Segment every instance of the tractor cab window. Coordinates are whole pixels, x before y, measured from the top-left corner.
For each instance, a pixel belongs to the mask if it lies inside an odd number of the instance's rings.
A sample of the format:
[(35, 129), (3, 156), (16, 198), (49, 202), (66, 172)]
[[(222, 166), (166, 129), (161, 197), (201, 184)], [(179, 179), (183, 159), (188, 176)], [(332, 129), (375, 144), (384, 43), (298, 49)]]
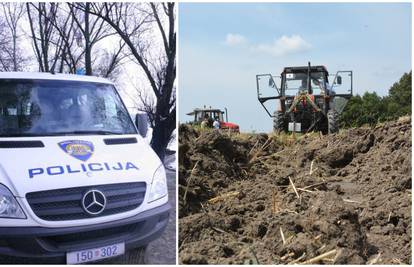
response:
[(196, 112), (195, 115), (195, 120), (196, 122), (200, 122), (203, 121), (204, 118), (203, 113), (204, 112)]
[(222, 112), (218, 111), (214, 112), (212, 119), (213, 118), (214, 120), (217, 116), (219, 119), (219, 121), (223, 121), (223, 116)]
[[(304, 72), (299, 72), (295, 73), (285, 73), (285, 95), (290, 96), (296, 95), (300, 91), (307, 91), (308, 74)], [(324, 93), (326, 84), (325, 85), (324, 74), (323, 72), (311, 72), (311, 87), (313, 95), (320, 95)]]
[(311, 84), (312, 90), (314, 95), (323, 95), (326, 89), (327, 89), (326, 87), (328, 86), (324, 78), (324, 73), (322, 72), (314, 72), (312, 73), (311, 74)]
[(223, 112), (219, 110), (203, 110), (201, 111), (195, 112), (194, 116), (195, 122), (201, 122), (206, 118), (207, 118), (211, 121), (213, 121), (217, 116), (221, 122), (222, 120), (223, 122)]

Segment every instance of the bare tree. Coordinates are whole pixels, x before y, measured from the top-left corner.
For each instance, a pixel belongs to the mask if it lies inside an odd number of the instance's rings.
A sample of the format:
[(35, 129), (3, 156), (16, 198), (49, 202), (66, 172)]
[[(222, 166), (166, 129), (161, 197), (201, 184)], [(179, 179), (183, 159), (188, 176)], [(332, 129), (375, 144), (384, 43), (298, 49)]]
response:
[(9, 36), (10, 45), (3, 48), (7, 49), (2, 51), (6, 55), (3, 59), (2, 67), (7, 71), (17, 71), (22, 70), (23, 64), (26, 60), (22, 53), (20, 48), (18, 42), (20, 38), (18, 25), (24, 13), (24, 5), (21, 3), (1, 3), (4, 17), (4, 26), (6, 26), (6, 31), (8, 34), (2, 36)]
[[(56, 65), (60, 62), (60, 69), (63, 69), (62, 54), (63, 56), (64, 45), (63, 38), (56, 33), (56, 29), (51, 22), (52, 19), (58, 16), (58, 11), (59, 3), (26, 3), (26, 8), (30, 29), (33, 47), (39, 67), (39, 71), (44, 72), (55, 72)], [(65, 21), (69, 21), (67, 17)]]
[(79, 3), (69, 3), (65, 4), (53, 3), (45, 3), (27, 3), (26, 6), (31, 32), (32, 41), (36, 57), (39, 64), (39, 70), (46, 72), (63, 72), (76, 73), (81, 66), (85, 66), (85, 75), (98, 75), (111, 78), (124, 57), (122, 51), (125, 45), (121, 43), (118, 48), (109, 52), (102, 48), (93, 50), (97, 43), (107, 37), (115, 33), (108, 24), (103, 20), (96, 16), (91, 15), (88, 11), (90, 7), (89, 3), (85, 3), (85, 10), (81, 10), (76, 7)]
[(82, 35), (78, 29), (75, 17), (73, 16), (71, 12), (61, 7), (60, 9), (59, 16), (48, 18), (46, 17), (52, 24), (57, 31), (59, 35), (63, 42), (62, 59), (62, 63), (66, 65), (70, 73), (75, 73), (82, 64), (82, 60), (84, 56), (85, 52), (82, 43)]
[(156, 103), (155, 99), (151, 93), (151, 96), (148, 92), (140, 90), (137, 90), (139, 102), (139, 104), (135, 106), (137, 106), (139, 111), (145, 112), (148, 116), (152, 128), (156, 127), (155, 126), (156, 112)]
[[(165, 151), (169, 141), (176, 126), (176, 101), (174, 91), (174, 87), (176, 75), (176, 42), (175, 19), (175, 3), (147, 4), (123, 3), (91, 3), (89, 12), (94, 15), (99, 17), (109, 24), (125, 42), (129, 49), (132, 58), (139, 64), (146, 76), (156, 99), (155, 108), (152, 120), (153, 130), (152, 146), (162, 160), (165, 155)], [(150, 48), (156, 47), (157, 40), (161, 40), (162, 46), (162, 50), (155, 58)], [(158, 37), (151, 39), (154, 26), (158, 33)], [(86, 10), (85, 4), (79, 4), (78, 8)], [(150, 105), (153, 103), (146, 103)]]
[[(83, 5), (83, 9), (76, 8), (80, 3), (68, 3), (68, 6), (72, 15), (83, 38), (84, 44), (84, 51), (85, 71), (86, 75), (93, 75), (92, 56), (92, 50), (96, 43), (105, 38), (113, 34), (114, 33), (109, 31), (108, 26), (105, 21), (96, 16), (90, 16), (91, 3), (87, 2)], [(120, 47), (119, 53), (115, 51), (116, 59), (107, 63), (113, 66), (108, 66), (107, 71), (112, 71), (118, 62), (117, 59), (122, 50), (123, 46)], [(106, 73), (106, 77), (110, 75), (110, 73)]]
[(82, 49), (77, 48), (76, 39), (76, 24), (72, 15), (67, 11), (63, 10), (58, 3), (27, 3), (26, 6), (30, 27), (33, 46), (39, 66), (39, 70), (43, 72), (65, 72), (75, 73), (77, 68), (81, 61), (82, 55)]
[(12, 49), (11, 46), (11, 39), (8, 34), (7, 29), (7, 27), (4, 21), (0, 19), (0, 36), (2, 36), (2, 38), (0, 38), (0, 71), (6, 71), (10, 69), (11, 65), (10, 59), (9, 58), (9, 54), (5, 51), (9, 51)]
[(120, 40), (117, 47), (111, 51), (104, 51), (102, 55), (100, 55), (100, 59), (96, 65), (95, 69), (95, 73), (102, 77), (108, 78), (114, 80), (115, 80), (119, 73), (119, 67), (121, 66), (124, 59), (128, 56), (123, 52), (126, 44), (121, 40)]

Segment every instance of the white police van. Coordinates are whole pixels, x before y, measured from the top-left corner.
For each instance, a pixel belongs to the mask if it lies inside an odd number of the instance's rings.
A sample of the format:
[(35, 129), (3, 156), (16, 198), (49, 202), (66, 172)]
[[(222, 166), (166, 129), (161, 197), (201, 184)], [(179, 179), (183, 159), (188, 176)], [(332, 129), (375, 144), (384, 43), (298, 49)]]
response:
[(159, 237), (167, 225), (170, 207), (168, 201), (165, 169), (157, 155), (139, 134), (112, 82), (105, 79), (85, 76), (38, 73), (24, 73), (2, 72), (0, 76), (0, 254), (5, 257), (38, 258), (71, 264), (93, 261), (121, 255), (128, 249), (137, 248), (141, 253), (149, 242)]

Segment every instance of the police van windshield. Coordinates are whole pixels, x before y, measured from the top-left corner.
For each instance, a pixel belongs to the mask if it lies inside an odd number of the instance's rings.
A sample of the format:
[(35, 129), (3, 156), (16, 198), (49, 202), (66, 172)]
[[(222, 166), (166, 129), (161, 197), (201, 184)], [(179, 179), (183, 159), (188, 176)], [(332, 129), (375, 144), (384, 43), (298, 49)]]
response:
[(75, 135), (102, 134), (135, 134), (136, 131), (126, 109), (122, 103), (119, 96), (112, 85), (88, 82), (50, 80), (0, 80), (0, 136), (6, 137), (21, 136)]

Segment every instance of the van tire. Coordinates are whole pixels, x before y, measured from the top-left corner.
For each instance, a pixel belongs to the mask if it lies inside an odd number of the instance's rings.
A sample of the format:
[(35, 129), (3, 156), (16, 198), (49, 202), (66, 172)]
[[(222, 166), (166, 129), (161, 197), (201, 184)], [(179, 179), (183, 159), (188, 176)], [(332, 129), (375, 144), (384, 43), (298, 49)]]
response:
[(130, 259), (129, 264), (147, 264), (148, 262), (148, 255), (147, 250), (148, 246), (144, 246), (146, 247), (141, 247), (131, 250), (128, 252), (130, 255)]

